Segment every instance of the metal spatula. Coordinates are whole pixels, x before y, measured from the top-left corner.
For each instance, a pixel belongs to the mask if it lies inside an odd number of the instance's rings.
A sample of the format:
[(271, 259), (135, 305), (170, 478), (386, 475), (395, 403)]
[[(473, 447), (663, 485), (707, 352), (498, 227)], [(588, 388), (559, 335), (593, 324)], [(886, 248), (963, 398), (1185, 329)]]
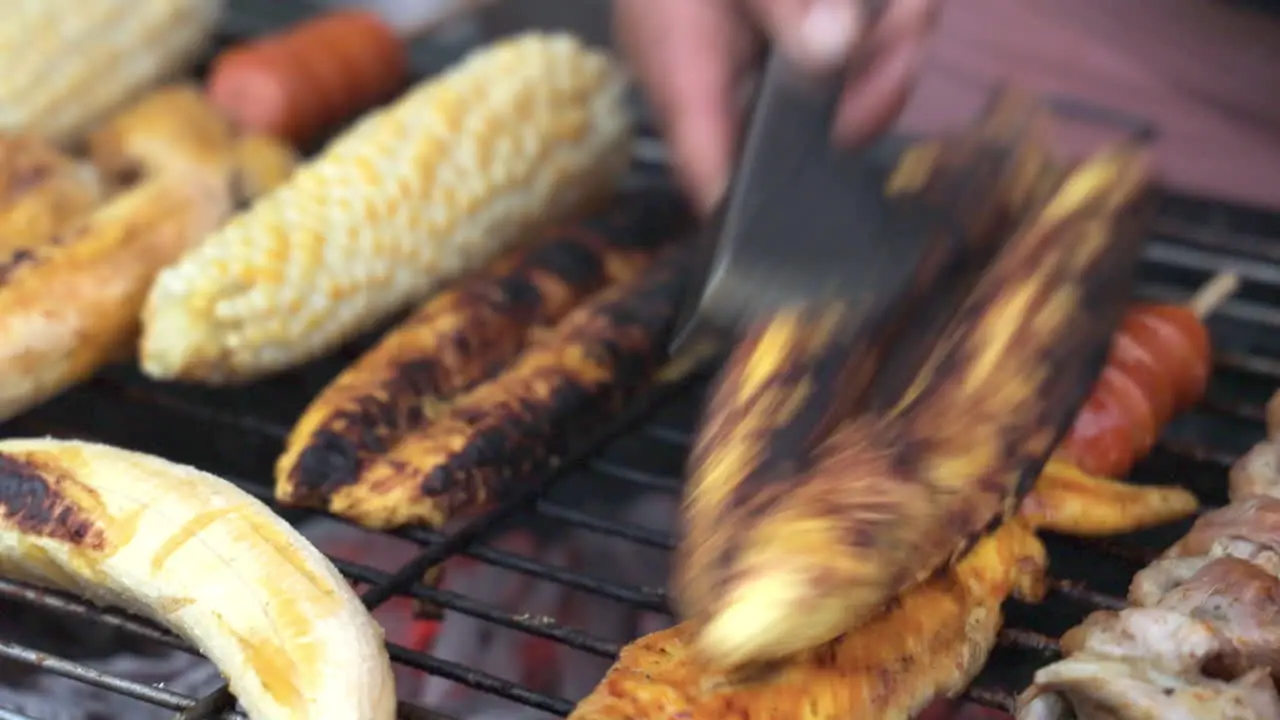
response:
[(931, 251), (948, 243), (948, 233), (937, 231), (946, 220), (907, 199), (888, 198), (884, 188), (896, 156), (889, 138), (854, 151), (838, 149), (831, 143), (833, 117), (845, 77), (814, 78), (803, 75), (774, 50), (767, 59), (736, 172), (723, 204), (703, 236), (705, 278), (693, 285), (677, 328), (672, 350), (705, 333), (732, 336), (755, 319), (766, 317), (786, 307), (841, 303), (850, 333), (888, 312), (911, 285)]

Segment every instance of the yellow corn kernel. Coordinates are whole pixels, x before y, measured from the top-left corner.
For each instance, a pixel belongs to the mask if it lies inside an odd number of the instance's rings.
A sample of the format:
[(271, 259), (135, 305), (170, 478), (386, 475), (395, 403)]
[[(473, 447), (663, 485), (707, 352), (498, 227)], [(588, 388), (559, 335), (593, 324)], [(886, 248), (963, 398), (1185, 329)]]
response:
[(183, 72), (199, 57), (219, 18), (225, 0), (5, 0), (0, 17), (0, 129), (33, 132), (59, 142), (74, 140), (96, 122), (158, 81)]
[(218, 383), (249, 380), (317, 357), (526, 236), (536, 226), (564, 215), (612, 190), (627, 166), (630, 132), (622, 71), (606, 56), (563, 34), (530, 33), (507, 39), (471, 54), (451, 70), (410, 90), (400, 101), (366, 116), (278, 187), (159, 275), (146, 304), (140, 354), (143, 370), (152, 377)]

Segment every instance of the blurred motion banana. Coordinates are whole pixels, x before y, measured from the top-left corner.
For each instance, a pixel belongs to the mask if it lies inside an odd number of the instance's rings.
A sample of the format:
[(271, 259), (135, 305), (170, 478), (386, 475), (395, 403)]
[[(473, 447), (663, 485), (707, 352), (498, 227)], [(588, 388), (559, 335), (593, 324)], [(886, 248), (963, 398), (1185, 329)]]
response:
[(685, 507), (685, 536), (678, 552), (676, 587), (680, 608), (693, 623), (696, 646), (713, 665), (730, 667), (773, 659), (818, 646), (866, 621), (905, 588), (922, 581), (967, 548), (1016, 503), (1067, 426), (1100, 367), (1124, 297), (1141, 238), (1131, 224), (1146, 188), (1145, 155), (1123, 146), (1090, 159), (1050, 185), (1039, 178), (1031, 185), (1052, 194), (1039, 200), (962, 302), (927, 313), (910, 329), (927, 339), (927, 354), (907, 342), (906, 363), (896, 349), (885, 354), (845, 402), (851, 412), (810, 453), (775, 447), (776, 427), (791, 420), (783, 410), (798, 405), (786, 387), (811, 385), (811, 392), (831, 394), (838, 390), (797, 372), (767, 339), (820, 332), (820, 315), (782, 315), (758, 329), (734, 353), (713, 398), (691, 460)]

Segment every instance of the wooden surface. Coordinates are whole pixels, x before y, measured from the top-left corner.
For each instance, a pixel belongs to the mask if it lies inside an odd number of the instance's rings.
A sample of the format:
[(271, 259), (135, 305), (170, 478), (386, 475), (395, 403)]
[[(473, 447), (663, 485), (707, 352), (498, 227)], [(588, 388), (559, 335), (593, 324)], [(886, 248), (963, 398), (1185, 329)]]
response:
[[(1166, 182), (1181, 189), (1280, 209), (1280, 78), (1280, 20), (1213, 0), (943, 0), (945, 5), (923, 80), (901, 123), (911, 130), (939, 129), (971, 117), (990, 82), (1007, 79), (1043, 91), (1084, 98), (1155, 120), (1163, 135), (1157, 146), (1159, 171)], [(1078, 151), (1108, 136), (1080, 130), (1063, 136), (1063, 147)]]

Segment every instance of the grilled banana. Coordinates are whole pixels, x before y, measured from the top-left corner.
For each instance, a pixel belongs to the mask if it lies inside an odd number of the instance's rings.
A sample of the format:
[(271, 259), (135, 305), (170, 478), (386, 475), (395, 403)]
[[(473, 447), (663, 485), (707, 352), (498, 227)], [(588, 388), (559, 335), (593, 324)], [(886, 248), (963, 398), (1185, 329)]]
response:
[(504, 372), (457, 398), (432, 423), (403, 437), (389, 452), (370, 463), (354, 482), (340, 487), (327, 496), (327, 510), (371, 528), (384, 529), (410, 524), (439, 525), (458, 514), (480, 507), (518, 483), (542, 476), (582, 442), (591, 439), (631, 401), (658, 381), (677, 306), (687, 281), (693, 257), (689, 248), (674, 248), (636, 280), (607, 289), (573, 311), (545, 335), (536, 339)]
[(98, 444), (47, 439), (0, 440), (0, 574), (81, 595), (97, 603), (119, 607), (152, 618), (188, 639), (224, 673), (234, 694), (253, 720), (392, 720), (396, 708), (393, 678), (381, 631), (336, 569), (310, 544), (260, 502), (220, 478), (155, 457)]
[(47, 241), (89, 214), (102, 199), (103, 191), (97, 174), (92, 167), (82, 164), (63, 154), (51, 144), (35, 136), (0, 134), (0, 252), (19, 253)]
[[(695, 626), (698, 647), (713, 664), (727, 666), (769, 660), (817, 646), (866, 621), (903, 588), (922, 581), (1011, 509), (1080, 405), (1104, 357), (1138, 251), (1132, 211), (1144, 195), (1147, 167), (1142, 152), (1124, 148), (1101, 154), (1071, 171), (1048, 199), (1023, 223), (933, 343), (930, 354), (910, 383), (888, 382), (896, 392), (882, 398), (881, 381), (871, 382), (859, 402), (866, 402), (790, 472), (765, 474), (755, 472), (756, 457), (775, 452), (769, 447), (750, 454), (730, 442), (723, 451), (709, 431), (696, 444), (685, 503), (686, 534), (677, 557), (676, 591), (681, 608)], [(752, 376), (737, 368), (770, 367), (770, 359), (736, 354), (725, 377), (752, 379), (721, 387), (710, 409), (713, 418), (770, 381), (794, 384), (789, 368), (757, 369)], [(774, 324), (794, 325), (796, 317), (779, 317)]]
[(232, 209), (225, 188), (184, 180), (157, 177), (117, 196), (85, 219), (61, 233), (41, 238), (41, 244), (8, 251), (0, 261), (0, 333), (6, 340), (0, 347), (0, 419), (8, 419), (89, 376), (102, 366), (128, 352), (138, 332), (140, 310), (153, 276), (221, 223)]
[(598, 289), (632, 280), (652, 263), (660, 248), (674, 238), (686, 215), (678, 199), (665, 192), (632, 197), (615, 211), (585, 223), (552, 230), (541, 241), (502, 255), (483, 271), (454, 284), (428, 302), (335, 379), (307, 408), (291, 433), (276, 469), (276, 496), (283, 502), (324, 508), (329, 495), (357, 481), (373, 459), (395, 448), (398, 442), (436, 420), (460, 394), (495, 376), (534, 339)]
[(232, 126), (197, 87), (185, 83), (159, 88), (109, 119), (88, 136), (89, 157), (105, 178), (115, 187), (128, 187), (142, 177), (174, 173), (193, 173), (198, 176), (228, 181), (237, 204), (244, 205), (279, 185), (290, 175), (298, 160), (293, 149), (271, 138), (251, 135), (237, 136)]

